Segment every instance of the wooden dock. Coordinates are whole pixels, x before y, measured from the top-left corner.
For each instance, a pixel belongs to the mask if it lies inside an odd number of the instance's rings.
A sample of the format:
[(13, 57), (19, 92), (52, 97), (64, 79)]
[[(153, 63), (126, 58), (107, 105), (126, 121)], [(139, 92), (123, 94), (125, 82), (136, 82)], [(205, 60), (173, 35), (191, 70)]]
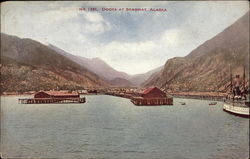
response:
[(59, 103), (85, 103), (86, 101), (85, 97), (81, 98), (29, 98), (19, 99), (18, 102), (20, 104), (43, 104), (56, 103), (54, 104)]
[(131, 97), (131, 102), (136, 105), (139, 106), (151, 106), (166, 105), (173, 105), (173, 98), (148, 98), (137, 97), (133, 97), (132, 99)]

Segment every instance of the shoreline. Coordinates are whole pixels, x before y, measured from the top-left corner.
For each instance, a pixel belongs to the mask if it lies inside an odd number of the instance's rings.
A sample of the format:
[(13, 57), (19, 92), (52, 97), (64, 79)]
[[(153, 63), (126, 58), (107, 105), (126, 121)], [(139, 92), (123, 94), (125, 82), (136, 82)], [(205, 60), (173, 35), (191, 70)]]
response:
[[(176, 93), (167, 93), (170, 95), (176, 98), (184, 98), (193, 99), (208, 100), (223, 101), (224, 96), (225, 98), (226, 93), (208, 92), (180, 92)], [(10, 92), (12, 93), (0, 94), (0, 97), (17, 96), (30, 96), (36, 94), (34, 93), (24, 93), (22, 94), (18, 93), (14, 93)], [(97, 95), (101, 94), (108, 95), (112, 95), (114, 94), (104, 93), (79, 93), (82, 95)], [(116, 94), (117, 95), (113, 95), (116, 96), (123, 97), (121, 96)]]
[(4, 97), (13, 96), (30, 96), (34, 94), (1, 94), (0, 97)]
[(225, 97), (226, 93), (210, 92), (179, 92), (177, 93), (170, 93), (170, 95), (174, 96), (172, 97), (181, 98), (196, 99), (205, 100), (221, 101), (223, 101), (224, 97)]
[(221, 97), (216, 98), (212, 97), (204, 97), (206, 98), (199, 96), (190, 97), (192, 96), (186, 96), (182, 95), (184, 96), (179, 96), (173, 95), (174, 98), (191, 99), (203, 100), (212, 101), (219, 101), (217, 102), (223, 101), (223, 97), (219, 98)]

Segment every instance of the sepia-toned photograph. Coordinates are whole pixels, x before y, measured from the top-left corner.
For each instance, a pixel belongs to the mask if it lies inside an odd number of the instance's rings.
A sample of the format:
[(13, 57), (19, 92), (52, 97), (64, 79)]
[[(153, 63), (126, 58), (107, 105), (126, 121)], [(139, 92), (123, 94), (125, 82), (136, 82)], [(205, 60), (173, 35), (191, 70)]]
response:
[(0, 159), (6, 159), (249, 159), (249, 109), (250, 105), (249, 70), (249, 1), (7, 1), (1, 3), (1, 17), (0, 100)]

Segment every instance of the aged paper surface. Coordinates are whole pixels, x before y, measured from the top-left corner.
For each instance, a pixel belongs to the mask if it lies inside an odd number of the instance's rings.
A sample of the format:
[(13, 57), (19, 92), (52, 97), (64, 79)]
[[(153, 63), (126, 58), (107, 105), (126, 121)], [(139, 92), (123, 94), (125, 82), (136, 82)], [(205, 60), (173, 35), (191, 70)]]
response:
[(11, 1), (1, 3), (1, 116), (0, 153), (2, 158), (45, 158), (146, 159), (156, 158), (195, 159), (201, 158), (208, 159), (245, 159), (249, 157), (249, 91), (249, 1), (243, 1), (136, 1), (77, 1), (73, 2), (65, 1), (45, 1), (33, 2)]

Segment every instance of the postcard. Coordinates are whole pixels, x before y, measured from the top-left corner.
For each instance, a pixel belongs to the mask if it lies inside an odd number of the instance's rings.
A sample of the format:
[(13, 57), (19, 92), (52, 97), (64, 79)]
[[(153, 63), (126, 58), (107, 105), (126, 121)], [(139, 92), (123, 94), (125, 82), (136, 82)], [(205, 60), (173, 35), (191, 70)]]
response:
[(36, 1), (9, 1), (1, 3), (1, 83), (0, 96), (1, 100), (0, 111), (0, 157), (8, 159), (107, 159), (249, 159), (249, 1)]

